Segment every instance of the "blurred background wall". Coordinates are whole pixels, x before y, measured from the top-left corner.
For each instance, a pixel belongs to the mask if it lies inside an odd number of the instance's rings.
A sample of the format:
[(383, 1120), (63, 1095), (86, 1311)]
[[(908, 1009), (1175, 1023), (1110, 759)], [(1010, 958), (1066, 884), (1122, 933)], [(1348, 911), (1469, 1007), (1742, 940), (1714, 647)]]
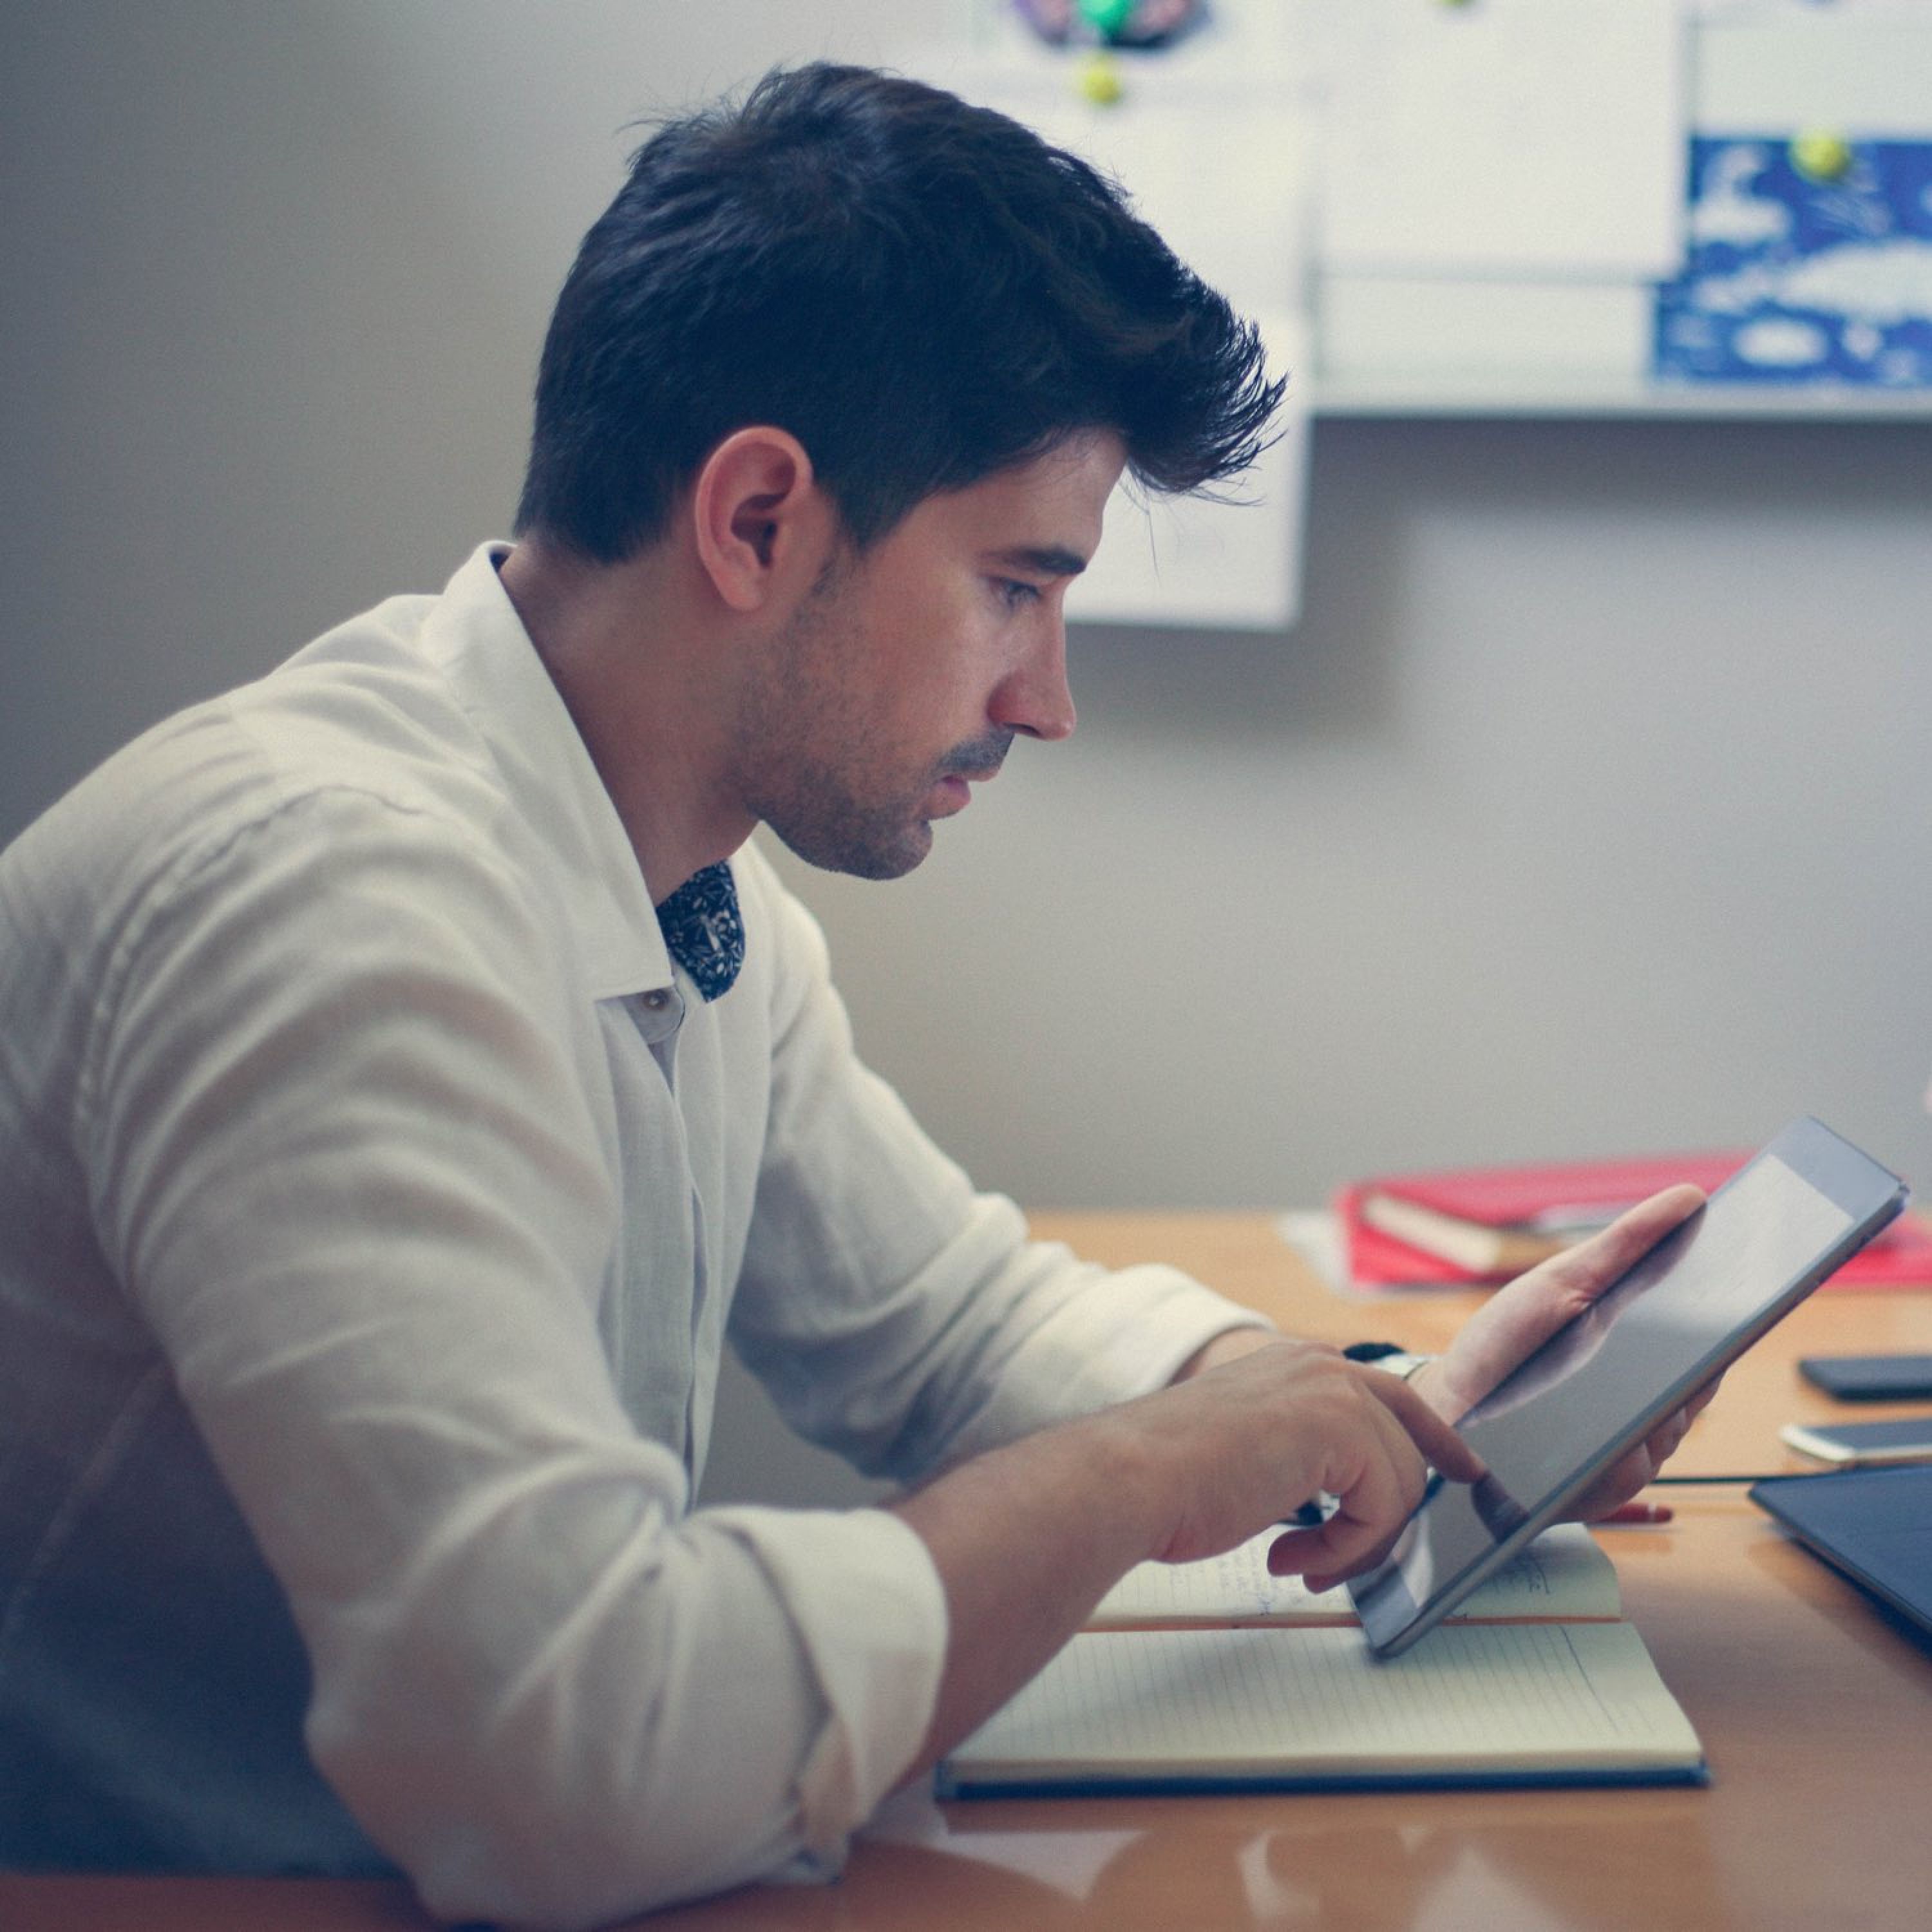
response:
[[(867, 1054), (979, 1178), (1036, 1205), (1264, 1207), (1318, 1202), (1341, 1179), (1376, 1167), (1745, 1144), (1812, 1110), (1932, 1185), (1932, 424), (1321, 420), (1314, 432), (1303, 621), (1271, 638), (1081, 627), (1072, 652), (1082, 728), (1066, 746), (1023, 746), (914, 877), (884, 887), (787, 869), (825, 922)], [(614, 188), (638, 122), (814, 53), (877, 61), (964, 24), (964, 0), (511, 4), (511, 0), (73, 0), (14, 11), (0, 81), (0, 167), (8, 208), (0, 412), (8, 596), (0, 645), (0, 836), (9, 836), (104, 754), (162, 713), (266, 669), (321, 628), (394, 590), (434, 589), (514, 508), (537, 346), (575, 241)], [(806, 1499), (859, 1492), (816, 1456), (794, 1455), (753, 1391), (734, 1382), (710, 1491)]]

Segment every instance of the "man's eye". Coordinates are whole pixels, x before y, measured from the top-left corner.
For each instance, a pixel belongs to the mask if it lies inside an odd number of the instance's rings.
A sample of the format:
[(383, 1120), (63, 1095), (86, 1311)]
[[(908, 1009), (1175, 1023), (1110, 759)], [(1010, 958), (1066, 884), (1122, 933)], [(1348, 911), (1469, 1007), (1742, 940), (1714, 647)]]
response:
[(1009, 608), (1016, 608), (1039, 602), (1041, 594), (1039, 586), (1022, 580), (1002, 579), (998, 580), (1000, 596)]

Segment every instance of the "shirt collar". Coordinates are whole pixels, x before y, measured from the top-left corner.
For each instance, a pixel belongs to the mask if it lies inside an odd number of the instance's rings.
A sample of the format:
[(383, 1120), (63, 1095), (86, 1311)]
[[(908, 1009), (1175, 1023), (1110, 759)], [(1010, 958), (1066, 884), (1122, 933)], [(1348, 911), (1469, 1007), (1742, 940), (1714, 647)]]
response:
[(496, 567), (510, 546), (498, 542), (479, 547), (453, 576), (423, 626), (422, 649), (441, 670), (494, 758), (514, 808), (553, 860), (574, 943), (585, 961), (594, 998), (609, 999), (672, 983), (671, 960), (634, 848), (573, 720), (500, 582)]

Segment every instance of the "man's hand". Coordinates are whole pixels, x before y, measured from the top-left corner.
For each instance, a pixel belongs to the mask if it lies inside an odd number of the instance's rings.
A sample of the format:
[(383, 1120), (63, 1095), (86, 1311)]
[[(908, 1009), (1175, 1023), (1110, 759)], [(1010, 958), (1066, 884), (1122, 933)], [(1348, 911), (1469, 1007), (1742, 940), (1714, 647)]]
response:
[[(1411, 1383), (1445, 1419), (1455, 1422), (1568, 1321), (1587, 1308), (1635, 1262), (1702, 1204), (1705, 1196), (1693, 1186), (1670, 1187), (1642, 1203), (1588, 1240), (1541, 1264), (1502, 1288), (1466, 1323), (1444, 1356), (1419, 1371)], [(1679, 1444), (1691, 1421), (1716, 1391), (1714, 1379), (1601, 1476), (1572, 1508), (1572, 1516), (1583, 1521), (1600, 1517), (1642, 1488)]]
[(1282, 1538), (1280, 1571), (1318, 1565), (1326, 1574), (1349, 1574), (1373, 1559), (1420, 1502), (1429, 1466), (1456, 1480), (1474, 1480), (1483, 1466), (1434, 1408), (1404, 1381), (1349, 1361), (1328, 1346), (1241, 1334), (1222, 1339), (1241, 1344), (1228, 1359), (1116, 1412), (1119, 1420), (1141, 1430), (1158, 1460), (1168, 1466), (1177, 1507), (1171, 1528), (1149, 1553), (1162, 1561), (1179, 1562), (1221, 1553), (1320, 1494), (1336, 1498), (1337, 1508), (1322, 1528)]

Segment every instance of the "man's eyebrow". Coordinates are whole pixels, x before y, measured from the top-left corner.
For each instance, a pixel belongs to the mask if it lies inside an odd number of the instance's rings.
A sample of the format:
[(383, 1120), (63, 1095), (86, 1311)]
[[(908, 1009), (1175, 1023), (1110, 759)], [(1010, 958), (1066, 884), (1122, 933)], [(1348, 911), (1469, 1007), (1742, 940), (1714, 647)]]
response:
[(1077, 576), (1085, 570), (1088, 560), (1077, 552), (1058, 546), (1016, 546), (995, 553), (992, 560), (1046, 576)]

